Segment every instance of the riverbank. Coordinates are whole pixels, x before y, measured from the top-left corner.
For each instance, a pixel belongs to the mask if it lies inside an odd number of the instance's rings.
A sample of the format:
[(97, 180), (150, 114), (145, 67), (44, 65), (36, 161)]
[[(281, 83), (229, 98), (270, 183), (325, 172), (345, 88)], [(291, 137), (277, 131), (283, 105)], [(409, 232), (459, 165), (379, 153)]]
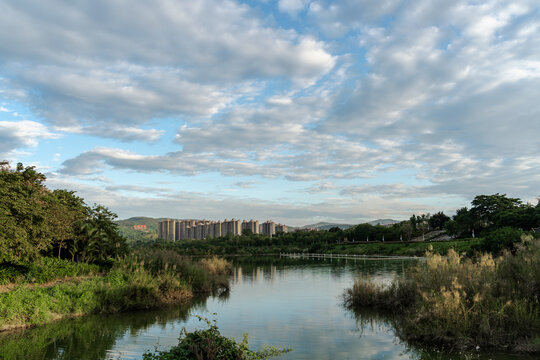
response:
[(49, 286), (45, 284), (29, 284), (23, 281), (17, 284), (7, 284), (3, 286), (9, 290), (0, 294), (0, 332), (17, 328), (41, 325), (59, 319), (97, 313), (112, 313), (155, 308), (169, 304), (186, 302), (196, 293), (206, 293), (229, 289), (228, 276), (231, 270), (231, 264), (219, 258), (205, 259), (194, 262), (172, 251), (147, 249), (143, 251), (138, 251), (121, 260), (117, 260), (105, 274), (94, 273), (78, 278), (64, 279)]
[(370, 255), (403, 256), (423, 256), (428, 249), (432, 247), (432, 252), (440, 254), (446, 254), (450, 248), (458, 252), (472, 254), (475, 248), (481, 244), (484, 239), (464, 239), (444, 241), (406, 242), (363, 242), (321, 243), (308, 244), (302, 243), (285, 243), (277, 239), (268, 238), (267, 242), (257, 242), (253, 243), (236, 239), (231, 241), (226, 239), (215, 239), (179, 242), (175, 243), (161, 241), (154, 243), (160, 247), (173, 249), (181, 254), (194, 256), (209, 255), (231, 256), (244, 255), (278, 255), (282, 253), (308, 253), (331, 254)]
[(488, 253), (472, 259), (463, 257), (453, 250), (449, 251), (446, 257), (432, 253), (428, 253), (426, 262), (419, 264), (402, 277), (396, 278), (390, 286), (384, 286), (360, 279), (344, 294), (345, 305), (354, 310), (365, 308), (375, 308), (402, 314), (393, 321), (398, 337), (410, 342), (456, 350), (470, 349), (497, 350), (539, 353), (540, 349), (540, 249), (540, 240), (526, 235), (514, 254), (507, 252), (495, 259)]

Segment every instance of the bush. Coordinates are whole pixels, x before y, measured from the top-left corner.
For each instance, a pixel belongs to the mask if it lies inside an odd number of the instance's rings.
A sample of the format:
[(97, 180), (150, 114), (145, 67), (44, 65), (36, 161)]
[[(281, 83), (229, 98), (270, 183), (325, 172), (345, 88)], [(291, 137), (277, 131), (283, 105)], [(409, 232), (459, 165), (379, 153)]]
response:
[(202, 259), (200, 262), (201, 266), (211, 275), (227, 275), (231, 273), (232, 267), (230, 263), (224, 259), (219, 258), (215, 256), (209, 259)]
[(261, 351), (256, 352), (249, 349), (247, 334), (245, 334), (242, 342), (237, 342), (233, 339), (222, 336), (214, 320), (213, 322), (198, 316), (199, 320), (206, 322), (208, 328), (206, 329), (189, 332), (184, 328), (181, 333), (178, 345), (166, 351), (158, 352), (156, 354), (146, 353), (142, 356), (144, 360), (234, 360), (267, 359), (291, 351), (290, 349), (280, 349), (272, 347), (266, 347)]
[(484, 349), (506, 350), (510, 349), (535, 352), (540, 352), (540, 347), (535, 335), (540, 333), (540, 240), (525, 235), (520, 244), (515, 245), (515, 254), (505, 250), (499, 258), (494, 259), (491, 254), (485, 254), (469, 260), (451, 249), (446, 257), (428, 252), (426, 262), (414, 268), (404, 277), (395, 279), (389, 288), (357, 280), (351, 289), (347, 290), (344, 295), (345, 304), (351, 308), (376, 307), (401, 312), (405, 315), (396, 318), (394, 322), (398, 334), (406, 340), (415, 341), (455, 349), (480, 347)]
[(515, 244), (519, 243), (523, 232), (517, 229), (509, 227), (502, 227), (504, 228), (497, 229), (486, 235), (483, 241), (480, 245), (479, 250), (482, 251), (489, 252), (495, 255), (501, 254), (503, 250), (507, 249), (513, 251), (515, 248)]

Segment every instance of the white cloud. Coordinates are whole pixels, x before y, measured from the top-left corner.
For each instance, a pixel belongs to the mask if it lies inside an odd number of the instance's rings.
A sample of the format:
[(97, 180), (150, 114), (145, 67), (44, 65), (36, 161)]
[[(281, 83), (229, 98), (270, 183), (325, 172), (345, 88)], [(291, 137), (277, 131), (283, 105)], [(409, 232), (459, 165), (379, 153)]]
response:
[(60, 135), (50, 132), (45, 126), (40, 123), (32, 121), (25, 120), (23, 121), (0, 121), (0, 153), (5, 156), (9, 155), (11, 151), (22, 148), (37, 146), (40, 139), (51, 139), (58, 138)]
[[(156, 217), (221, 219), (233, 217), (243, 219), (258, 219), (263, 221), (268, 219), (294, 226), (305, 225), (325, 219), (345, 223), (358, 223), (384, 217), (391, 217), (397, 219), (408, 218), (412, 212), (418, 212), (425, 209), (425, 205), (413, 203), (409, 201), (391, 200), (373, 196), (369, 196), (362, 199), (343, 199), (339, 202), (331, 200), (314, 203), (291, 203), (272, 201), (261, 198), (241, 198), (220, 193), (201, 193), (180, 191), (168, 192), (158, 188), (139, 186), (102, 187), (84, 184), (70, 180), (64, 176), (60, 178), (48, 173), (48, 186), (54, 189), (59, 188), (78, 190), (78, 196), (82, 196), (87, 203), (97, 203), (110, 207), (122, 218), (151, 214)], [(133, 195), (124, 191), (139, 193)], [(196, 204), (196, 206), (186, 206), (186, 204)]]
[[(254, 84), (270, 79), (286, 79), (301, 87), (310, 85), (333, 68), (336, 58), (327, 51), (323, 42), (290, 30), (272, 28), (257, 17), (248, 6), (231, 1), (184, 1), (156, 0), (135, 5), (123, 0), (109, 1), (83, 1), (76, 4), (54, 1), (44, 4), (8, 1), (0, 14), (0, 75), (4, 76), (11, 94), (19, 91), (20, 100), (30, 104), (37, 114), (57, 126), (67, 128), (75, 126), (101, 128), (103, 124), (132, 127), (142, 124), (154, 118), (171, 117), (209, 117), (229, 106), (242, 96), (253, 96)], [(108, 135), (127, 140), (141, 140), (132, 132), (119, 130)]]
[(297, 13), (305, 8), (308, 2), (308, 0), (279, 0), (278, 3), (278, 7), (280, 11), (287, 13), (293, 16), (297, 14)]

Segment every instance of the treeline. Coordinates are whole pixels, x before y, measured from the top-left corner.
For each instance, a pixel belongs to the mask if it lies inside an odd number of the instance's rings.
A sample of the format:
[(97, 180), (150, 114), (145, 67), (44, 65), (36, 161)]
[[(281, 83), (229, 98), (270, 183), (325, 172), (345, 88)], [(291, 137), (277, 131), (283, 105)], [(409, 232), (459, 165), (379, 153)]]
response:
[[(298, 231), (287, 233), (280, 233), (271, 237), (246, 230), (239, 236), (228, 235), (220, 238), (203, 240), (187, 240), (172, 244), (166, 241), (158, 241), (159, 245), (173, 247), (183, 254), (263, 254), (299, 251), (319, 252), (348, 251), (336, 248), (336, 244), (361, 244), (389, 242), (398, 243), (412, 240), (451, 239), (469, 239), (475, 237), (483, 240), (471, 242), (472, 250), (500, 253), (504, 248), (511, 248), (520, 241), (522, 233), (540, 227), (540, 202), (535, 206), (499, 193), (492, 195), (479, 195), (472, 200), (470, 209), (466, 207), (459, 209), (452, 218), (441, 211), (431, 214), (412, 215), (410, 219), (389, 226), (365, 224), (359, 224), (345, 230), (335, 227), (328, 230), (312, 231)], [(349, 252), (362, 252), (351, 248)], [(443, 234), (444, 238), (437, 238)]]
[(536, 206), (528, 203), (523, 203), (519, 198), (510, 198), (503, 194), (498, 193), (493, 195), (478, 195), (472, 200), (470, 209), (466, 207), (458, 209), (452, 218), (440, 211), (432, 215), (428, 213), (419, 215), (413, 214), (410, 219), (388, 227), (365, 224), (360, 224), (341, 232), (343, 238), (357, 241), (380, 240), (384, 237), (386, 241), (409, 240), (435, 230), (444, 230), (454, 238), (486, 237), (498, 229), (511, 228), (523, 231), (529, 231), (540, 226), (540, 200)]
[(25, 167), (19, 163), (13, 170), (7, 162), (0, 162), (0, 331), (43, 324), (59, 318), (92, 313), (111, 313), (151, 308), (167, 304), (187, 301), (196, 293), (225, 292), (229, 287), (228, 278), (232, 268), (228, 262), (217, 258), (194, 260), (181, 256), (174, 250), (146, 249), (130, 251), (114, 220), (116, 215), (101, 205), (89, 206), (72, 191), (46, 189), (45, 176), (31, 167)]
[(7, 161), (1, 161), (0, 166), (0, 264), (27, 265), (44, 256), (62, 258), (84, 263), (99, 263), (124, 255), (127, 251), (126, 239), (118, 233), (118, 227), (113, 221), (117, 216), (104, 206), (98, 205), (89, 206), (72, 191), (62, 190), (49, 190), (44, 184), (46, 177), (32, 166), (25, 167), (19, 162), (14, 170)]

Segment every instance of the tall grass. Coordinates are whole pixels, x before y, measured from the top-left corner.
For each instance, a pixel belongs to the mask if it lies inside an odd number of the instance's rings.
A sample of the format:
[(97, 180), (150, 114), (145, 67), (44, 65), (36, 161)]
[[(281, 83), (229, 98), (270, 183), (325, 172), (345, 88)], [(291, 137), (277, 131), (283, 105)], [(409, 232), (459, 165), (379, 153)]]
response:
[(8, 292), (0, 293), (0, 331), (23, 326), (40, 325), (59, 318), (94, 313), (110, 313), (142, 309), (148, 309), (170, 303), (189, 300), (194, 292), (208, 292), (220, 289), (228, 289), (229, 285), (227, 276), (230, 265), (222, 260), (214, 259), (204, 263), (192, 261), (170, 250), (146, 249), (134, 252), (126, 258), (116, 261), (112, 267), (105, 275), (82, 279), (76, 278), (49, 286), (30, 285), (21, 284)]
[(91, 264), (73, 262), (68, 260), (44, 257), (39, 259), (35, 262), (27, 265), (0, 264), (0, 285), (30, 283), (43, 283), (60, 278), (71, 277), (86, 275), (94, 275), (100, 272), (99, 266)]
[(232, 272), (232, 267), (230, 263), (223, 259), (216, 257), (199, 261), (194, 261), (185, 256), (179, 255), (176, 251), (168, 249), (153, 249), (149, 248), (135, 251), (123, 261), (122, 267), (134, 271), (135, 268), (141, 267), (153, 274), (157, 275), (164, 274), (169, 274), (181, 279), (191, 286), (194, 292), (207, 292), (228, 290), (229, 286), (228, 275)]
[(466, 258), (450, 249), (446, 257), (427, 252), (427, 262), (414, 268), (404, 277), (396, 278), (388, 288), (361, 280), (357, 280), (351, 289), (347, 290), (344, 295), (345, 304), (353, 308), (368, 307), (375, 307), (404, 313), (395, 322), (397, 332), (403, 339), (458, 349), (480, 347), (486, 349), (532, 351), (540, 353), (540, 240), (529, 237), (523, 237), (522, 243), (518, 245), (514, 254), (507, 252), (495, 259), (489, 254), (484, 254), (472, 259)]
[(131, 310), (148, 309), (169, 303), (188, 299), (192, 296), (190, 287), (179, 279), (169, 274), (163, 274), (155, 275), (141, 268), (130, 271), (114, 267), (105, 277), (96, 277), (79, 281), (73, 281), (57, 284), (50, 287), (41, 287), (37, 285), (30, 287), (22, 285), (8, 292), (0, 294), (0, 331), (12, 328), (25, 326), (40, 325), (59, 318), (94, 313), (112, 313)]

